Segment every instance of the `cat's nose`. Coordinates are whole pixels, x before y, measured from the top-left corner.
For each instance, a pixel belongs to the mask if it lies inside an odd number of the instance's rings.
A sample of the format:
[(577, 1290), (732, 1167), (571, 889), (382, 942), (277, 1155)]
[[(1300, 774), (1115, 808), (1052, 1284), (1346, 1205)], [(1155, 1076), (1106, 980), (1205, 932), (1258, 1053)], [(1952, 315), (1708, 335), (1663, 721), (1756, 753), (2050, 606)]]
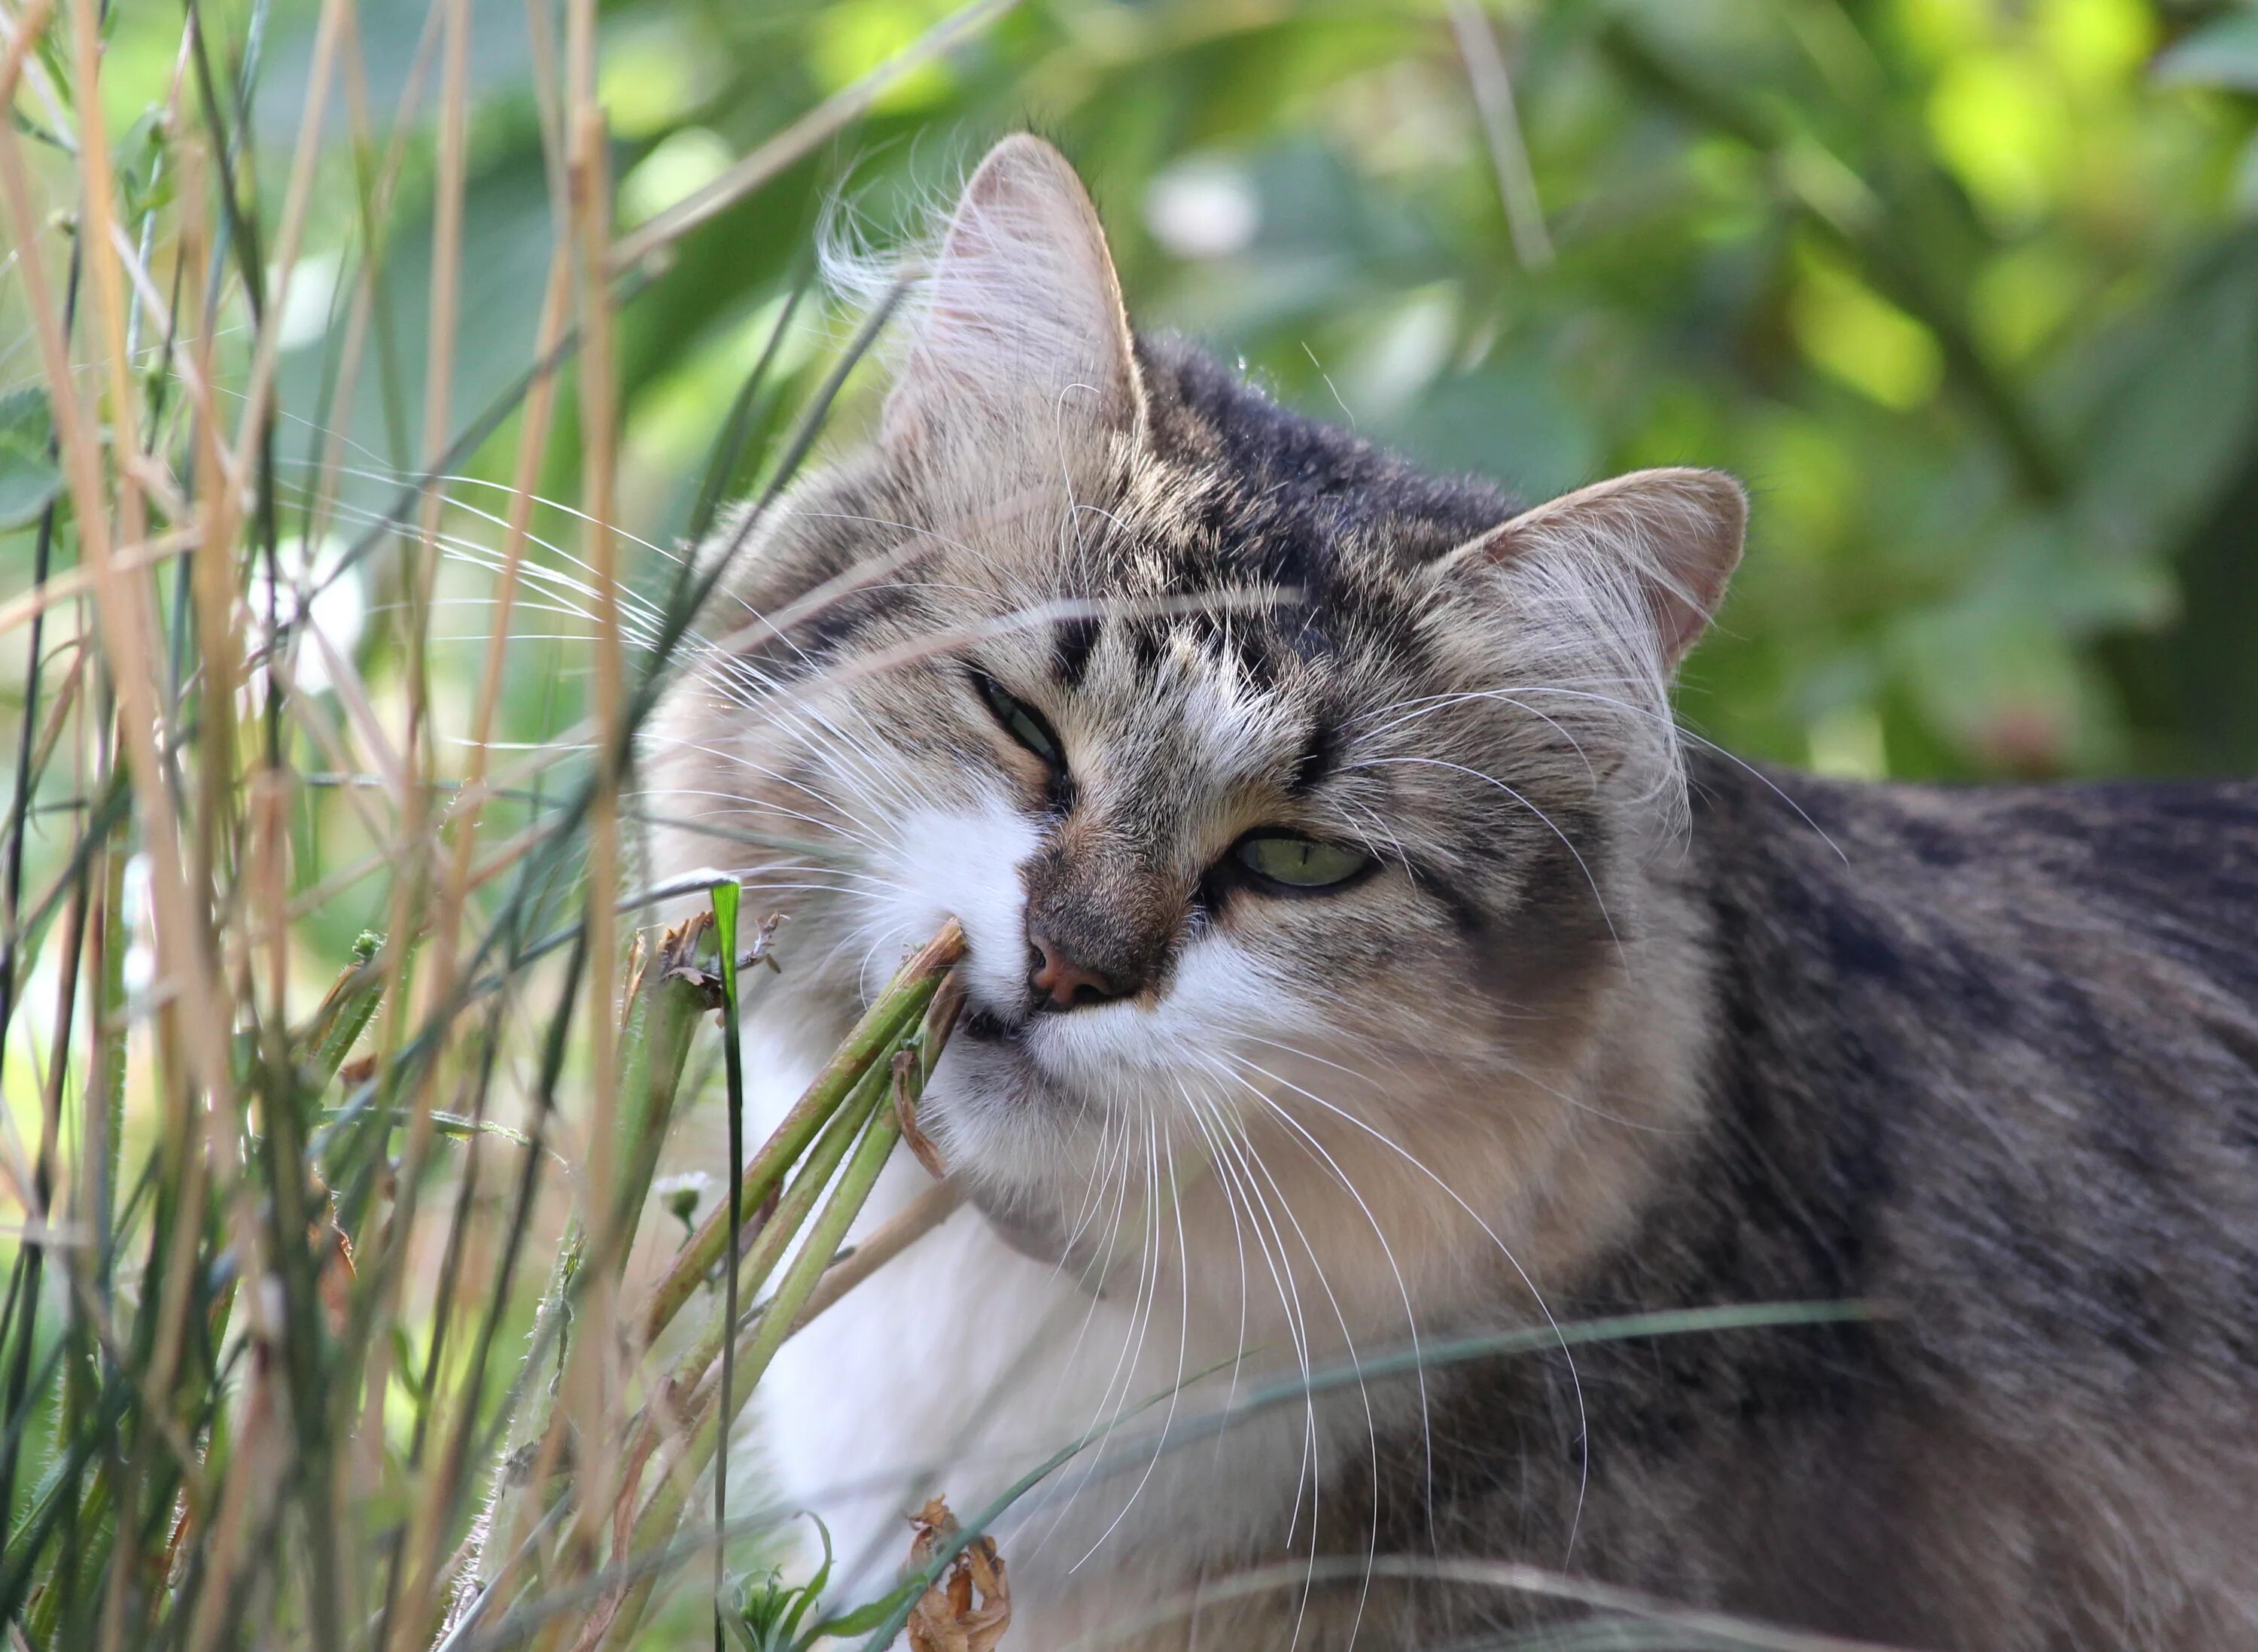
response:
[(1030, 932), (1031, 970), (1029, 980), (1039, 1010), (1059, 1011), (1110, 1002), (1125, 996), (1104, 975), (1072, 959), (1061, 947), (1040, 932)]

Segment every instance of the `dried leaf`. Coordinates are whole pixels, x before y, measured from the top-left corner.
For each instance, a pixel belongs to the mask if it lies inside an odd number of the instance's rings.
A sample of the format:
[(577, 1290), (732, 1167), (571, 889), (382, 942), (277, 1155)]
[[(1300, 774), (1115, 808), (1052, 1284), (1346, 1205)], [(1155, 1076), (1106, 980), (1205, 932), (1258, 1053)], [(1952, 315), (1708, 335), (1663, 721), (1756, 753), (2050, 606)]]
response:
[(722, 1003), (723, 984), (718, 970), (707, 968), (698, 957), (698, 950), (713, 922), (711, 913), (699, 912), (665, 932), (660, 944), (657, 960), (661, 980), (681, 980), (699, 992), (707, 1008), (719, 1009)]
[(757, 965), (764, 965), (772, 972), (781, 974), (781, 968), (772, 953), (774, 939), (780, 925), (788, 920), (789, 915), (781, 911), (770, 913), (761, 920), (750, 948), (739, 961), (740, 972), (747, 971)]
[(316, 1220), (309, 1237), (320, 1258), (317, 1287), (333, 1335), (343, 1335), (350, 1318), (351, 1292), (357, 1278), (354, 1253), (349, 1236), (337, 1222), (333, 1209)]
[[(992, 1538), (983, 1535), (969, 1542), (912, 1608), (906, 1625), (911, 1652), (994, 1652), (1009, 1627), (1012, 1609), (1005, 1565)], [(930, 1564), (939, 1549), (961, 1529), (942, 1498), (934, 1497), (910, 1519), (917, 1532), (912, 1545), (908, 1567), (913, 1570)]]
[(948, 1173), (947, 1166), (936, 1146), (923, 1132), (918, 1120), (917, 1105), (921, 1083), (920, 1056), (912, 1049), (898, 1050), (892, 1060), (892, 1097), (895, 1114), (901, 1135), (920, 1163), (937, 1180), (945, 1180)]

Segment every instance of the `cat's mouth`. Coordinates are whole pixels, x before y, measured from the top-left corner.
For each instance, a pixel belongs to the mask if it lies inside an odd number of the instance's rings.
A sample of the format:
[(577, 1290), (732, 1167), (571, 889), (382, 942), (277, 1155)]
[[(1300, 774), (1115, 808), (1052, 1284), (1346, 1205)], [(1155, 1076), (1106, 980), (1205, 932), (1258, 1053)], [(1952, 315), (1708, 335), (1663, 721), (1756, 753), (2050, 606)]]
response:
[(969, 1006), (957, 1025), (955, 1036), (981, 1044), (1003, 1045), (1017, 1042), (1024, 1029), (1024, 1022), (1008, 1018), (990, 1008)]
[(983, 1005), (969, 1003), (955, 1025), (952, 1042), (966, 1046), (976, 1068), (989, 1075), (995, 1095), (1009, 1097), (1019, 1109), (1062, 1101), (1075, 1091), (1070, 1077), (1040, 1057), (1031, 1015)]

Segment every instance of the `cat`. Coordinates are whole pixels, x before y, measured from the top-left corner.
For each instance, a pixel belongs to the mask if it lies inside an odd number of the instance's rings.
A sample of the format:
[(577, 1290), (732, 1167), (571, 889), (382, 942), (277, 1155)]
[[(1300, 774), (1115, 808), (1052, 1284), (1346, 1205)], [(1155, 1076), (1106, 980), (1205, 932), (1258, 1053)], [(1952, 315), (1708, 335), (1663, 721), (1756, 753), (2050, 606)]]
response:
[[(1594, 1619), (1637, 1619), (1628, 1646), (1710, 1646), (1741, 1620), (1928, 1648), (2247, 1648), (2258, 1641), (2258, 786), (2233, 783), (1956, 788), (1828, 782), (1736, 762), (1679, 731), (1669, 691), (1742, 555), (1743, 491), (1712, 471), (1646, 471), (1522, 510), (1485, 482), (1439, 478), (1274, 402), (1191, 345), (1134, 334), (1090, 198), (1055, 148), (1019, 135), (977, 167), (922, 275), (878, 429), (752, 523), (713, 612), (714, 663), (671, 691), (646, 754), (663, 870), (734, 868), (755, 910), (789, 912), (784, 968), (748, 1025), (754, 1068), (785, 1101), (905, 954), (954, 917), (968, 938), (963, 1015), (922, 1107), (923, 1126), (971, 1204), (788, 1344), (762, 1389), (778, 1494), (824, 1516), (854, 1585), (886, 1582), (929, 1492), (969, 1515), (1062, 1443), (1085, 1444), (998, 1522), (1016, 1599), (1011, 1647), (1471, 1648)], [(898, 1154), (864, 1230), (927, 1183)]]

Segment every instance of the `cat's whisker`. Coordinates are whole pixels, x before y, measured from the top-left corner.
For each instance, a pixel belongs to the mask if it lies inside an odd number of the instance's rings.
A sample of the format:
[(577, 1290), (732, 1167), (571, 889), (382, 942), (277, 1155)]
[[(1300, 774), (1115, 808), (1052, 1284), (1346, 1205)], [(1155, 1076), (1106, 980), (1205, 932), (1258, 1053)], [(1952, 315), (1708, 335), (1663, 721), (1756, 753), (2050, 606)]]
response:
[[(1189, 1087), (1180, 1082), (1178, 1087), (1189, 1113), (1205, 1142), (1232, 1224), (1239, 1280), (1239, 1322), (1233, 1342), (1230, 1379), (1220, 1410), (1216, 1440), (1210, 1461), (1210, 1473), (1220, 1471), (1227, 1430), (1235, 1403), (1246, 1351), (1251, 1289), (1246, 1250), (1246, 1230), (1239, 1213), (1244, 1201), (1221, 1138), (1232, 1128), (1215, 1103), (1195, 1097)], [(1253, 1222), (1251, 1208), (1246, 1221)], [(1257, 1229), (1258, 1246), (1263, 1243)]]
[[(1127, 1132), (1125, 1124), (1119, 1149), (1110, 1146), (1115, 1115), (1109, 1110), (1102, 1118), (1098, 1143), (1091, 1156), (1091, 1165), (1078, 1218), (1061, 1245), (1059, 1258), (1053, 1271), (1054, 1280), (1062, 1277), (1083, 1235), (1103, 1204), (1103, 1189), (1111, 1184), (1111, 1163), (1118, 1158), (1125, 1164)], [(1095, 1281), (1084, 1280), (1086, 1287), (1094, 1288)]]
[[(1452, 1185), (1387, 1133), (1316, 1093), (1278, 1078), (1280, 1083), (1322, 1110), (1365, 1133), (1423, 1175), (1472, 1219), (1519, 1279), (1557, 1339), (1569, 1376), (1577, 1411), (1579, 1444), (1589, 1436), (1585, 1397), (1572, 1348), (1540, 1289), (1522, 1263), (1487, 1220)], [(1588, 1485), (1588, 1454), (1580, 1450), (1579, 1490), (1562, 1562), (1573, 1549)]]
[[(932, 528), (894, 519), (856, 513), (802, 508), (796, 513), (802, 520), (852, 521), (895, 530), (904, 534), (930, 540), (940, 545), (971, 555), (979, 554), (975, 546), (965, 541), (942, 533)], [(958, 590), (975, 594), (971, 586), (948, 586), (941, 588)]]
[(1254, 1178), (1247, 1160), (1253, 1150), (1241, 1124), (1218, 1109), (1219, 1166), (1237, 1188), (1244, 1202), (1267, 1271), (1271, 1275), (1303, 1381), (1305, 1421), (1303, 1462), (1297, 1475), (1292, 1519), (1284, 1541), (1289, 1551), (1298, 1518), (1301, 1485), (1314, 1484), (1316, 1436), (1311, 1346), (1289, 1254), (1275, 1217)]
[[(588, 619), (585, 611), (544, 600), (522, 599), (513, 606), (519, 613), (570, 619)], [(492, 599), (480, 597), (436, 597), (421, 606), (428, 612), (469, 609), (487, 609), (495, 606)], [(586, 633), (541, 634), (513, 630), (510, 642), (559, 641), (586, 643)], [(436, 635), (433, 641), (491, 643), (493, 636), (486, 632)], [(631, 623), (622, 627), (622, 636), (631, 649), (644, 646)], [(406, 604), (377, 606), (371, 613), (379, 614), (405, 611)]]
[[(1407, 1281), (1382, 1225), (1366, 1198), (1338, 1159), (1310, 1130), (1259, 1086), (1234, 1068), (1230, 1074), (1253, 1094), (1271, 1116), (1285, 1125), (1349, 1195), (1373, 1231), (1395, 1283), (1402, 1308), (1413, 1359), (1419, 1407), (1431, 1542), (1433, 1538), (1433, 1507), (1434, 1462), (1429, 1397), (1421, 1351), (1419, 1323)], [(1277, 1075), (1242, 1058), (1240, 1064), (1273, 1082), (1281, 1082)], [(1374, 1539), (1376, 1543), (1378, 1510), (1374, 1507)]]
[(783, 883), (749, 879), (741, 882), (740, 886), (747, 894), (780, 894), (799, 892), (822, 893), (850, 897), (862, 891), (827, 884), (809, 883)]
[[(742, 755), (699, 741), (675, 737), (651, 736), (654, 741), (672, 748), (689, 750), (737, 766), (766, 779), (805, 794), (817, 804), (828, 805), (834, 801), (830, 796)], [(771, 802), (763, 802), (762, 808), (820, 829), (837, 832), (858, 842), (875, 854), (881, 851), (884, 841), (874, 830), (850, 818), (843, 826), (840, 821), (790, 809)]]
[[(495, 572), (501, 572), (507, 564), (501, 550), (454, 532), (435, 532), (432, 542), (458, 560)], [(519, 577), (531, 581), (566, 588), (593, 599), (599, 594), (597, 586), (532, 558), (520, 559)], [(330, 508), (341, 520), (368, 528), (387, 524), (391, 520), (382, 514), (349, 501), (335, 501)], [(528, 532), (526, 542), (597, 578), (588, 564), (547, 539)], [(620, 602), (652, 621), (663, 619), (663, 610), (632, 590), (622, 587), (617, 593)], [(456, 502), (458, 509), (507, 529), (507, 521), (486, 512)], [(287, 496), (302, 491), (285, 482), (277, 490)]]
[(1195, 613), (1219, 613), (1230, 607), (1270, 609), (1291, 599), (1295, 593), (1285, 587), (1260, 585), (1194, 594), (1125, 598), (1060, 598), (1012, 608), (1005, 613), (936, 630), (856, 657), (834, 663), (813, 676), (778, 688), (781, 698), (795, 698), (879, 677), (956, 653), (971, 645), (1005, 638), (1067, 620), (1117, 618), (1161, 618)]
[[(552, 589), (542, 588), (536, 583), (539, 596), (522, 595), (508, 604), (514, 613), (536, 613), (581, 620), (593, 627), (596, 622), (593, 613)], [(656, 623), (629, 611), (621, 617), (621, 637), (629, 651), (648, 653), (655, 650), (658, 638)], [(494, 609), (502, 606), (499, 599), (489, 595), (468, 593), (430, 597), (420, 606), (426, 609)], [(512, 628), (508, 642), (559, 641), (586, 646), (593, 633), (539, 634)], [(408, 612), (409, 605), (403, 601), (373, 605), (368, 612), (373, 615)], [(491, 632), (433, 639), (491, 644), (494, 640)]]
[(867, 894), (870, 890), (889, 888), (884, 881), (843, 866), (758, 863), (728, 869), (728, 875), (739, 880), (742, 888), (754, 889), (757, 881), (791, 876), (825, 877), (834, 881), (826, 885), (841, 893)]
[(1370, 822), (1365, 847), (1375, 848), (1383, 842), (1393, 850), (1397, 864), (1408, 869), (1411, 863), (1409, 851), (1395, 831), (1370, 807), (1355, 799), (1344, 796), (1338, 801), (1343, 808), (1355, 816)]
[[(1483, 691), (1434, 697), (1434, 703), (1399, 717), (1376, 729), (1360, 732), (1358, 741), (1376, 741), (1391, 731), (1423, 720), (1428, 717), (1467, 703), (1488, 701), (1507, 705), (1542, 721), (1570, 746), (1584, 766), (1587, 784), (1596, 792), (1601, 783), (1601, 776), (1580, 739), (1557, 719), (1525, 705), (1516, 693), (1502, 691)], [(1666, 781), (1658, 780), (1657, 786), (1667, 784)]]
[[(1069, 1571), (1076, 1569), (1098, 1551), (1132, 1511), (1161, 1464), (1182, 1390), (1190, 1343), (1190, 1252), (1184, 1236), (1181, 1192), (1176, 1181), (1173, 1140), (1162, 1119), (1161, 1152), (1169, 1181), (1169, 1202), (1175, 1223), (1179, 1254), (1180, 1343), (1175, 1371), (1169, 1390), (1166, 1413), (1155, 1439), (1154, 1453), (1139, 1481), (1111, 1523)], [(1156, 1238), (1156, 1277), (1159, 1266), (1159, 1251)]]
[[(1511, 705), (1551, 722), (1543, 713), (1523, 704), (1524, 698), (1541, 695), (1575, 699), (1608, 707), (1611, 712), (1652, 724), (1675, 741), (1694, 745), (1734, 765), (1779, 798), (1847, 865), (1847, 857), (1829, 835), (1763, 770), (1679, 722), (1666, 706), (1658, 707), (1594, 691), (1601, 684), (1637, 686), (1623, 679), (1588, 678), (1522, 684), (1511, 690), (1466, 691), (1412, 697), (1358, 714), (1351, 722), (1413, 707), (1424, 708), (1369, 734), (1376, 734), (1430, 713), (1469, 701), (1494, 700)], [(1665, 764), (1643, 802), (1683, 783), (1674, 764)], [(1581, 745), (1568, 736), (1581, 754)]]
[[(922, 939), (920, 933), (904, 924), (880, 931), (865, 949), (856, 971), (859, 1000), (866, 1004), (875, 999), (877, 990)], [(846, 948), (843, 941), (824, 961), (823, 970)]]
[[(1303, 1397), (1303, 1457), (1297, 1470), (1284, 1546), (1290, 1553), (1298, 1519), (1302, 1485), (1313, 1483), (1316, 1437), (1311, 1357), (1290, 1263), (1275, 1219), (1243, 1165), (1244, 1132), (1220, 1109), (1210, 1109), (1214, 1129), (1210, 1139), (1221, 1183), (1232, 1199), (1244, 1208), (1266, 1271), (1270, 1274), (1302, 1380)], [(1242, 1305), (1246, 1283), (1242, 1241)], [(1234, 1354), (1233, 1379), (1235, 1392), (1239, 1355)], [(1239, 1351), (1244, 1352), (1245, 1336), (1242, 1321)]]
[[(822, 754), (827, 762), (846, 762), (847, 769), (834, 771), (856, 791), (859, 801), (870, 804), (869, 783), (875, 779), (902, 805), (914, 802), (891, 771), (898, 764), (890, 764), (875, 750), (831, 720), (821, 703), (810, 698), (779, 706), (770, 700), (770, 686), (763, 684), (759, 699), (747, 698), (747, 707), (769, 714), (770, 744), (794, 739)], [(858, 707), (848, 707), (866, 727), (870, 720)], [(875, 728), (870, 730), (873, 741), (881, 739)]]
[[(529, 528), (522, 531), (524, 542), (580, 570), (593, 580), (601, 577), (590, 563)], [(478, 519), (508, 532), (509, 520), (440, 490), (441, 501), (450, 510)], [(334, 501), (330, 508), (341, 517), (367, 528), (391, 521), (383, 514), (348, 501)], [(458, 549), (475, 548), (493, 557), (492, 569), (499, 572), (505, 564), (501, 549), (452, 534), (437, 535), (437, 542)], [(617, 537), (672, 561), (681, 560), (674, 554), (614, 524), (610, 529)], [(522, 577), (563, 577), (561, 571), (529, 558), (520, 558), (519, 567)], [(531, 501), (584, 521), (593, 520), (571, 506), (529, 493)], [(340, 466), (341, 473), (401, 486), (407, 479), (390, 477), (373, 471)], [(624, 585), (616, 592), (621, 601), (637, 604), (657, 616), (661, 608)], [(468, 483), (509, 493), (508, 485), (452, 475), (434, 479), (438, 483)], [(296, 492), (311, 502), (309, 493), (286, 483), (285, 490)], [(586, 585), (582, 588), (593, 596), (596, 587)]]
[[(1220, 1151), (1211, 1120), (1209, 1105), (1195, 1095), (1190, 1086), (1179, 1077), (1175, 1084), (1187, 1112), (1202, 1136), (1232, 1225), (1239, 1280), (1239, 1313), (1237, 1332), (1233, 1340), (1231, 1372), (1222, 1410), (1227, 1419), (1235, 1400), (1247, 1345), (1250, 1286), (1246, 1251), (1246, 1240), (1236, 1193), (1220, 1165)], [(1211, 1467), (1220, 1466), (1225, 1432), (1219, 1428)]]
[[(1249, 1188), (1265, 1213), (1283, 1259), (1287, 1255), (1285, 1240), (1269, 1202), (1272, 1193), (1308, 1258), (1317, 1283), (1335, 1313), (1357, 1385), (1376, 1459), (1376, 1429), (1360, 1361), (1346, 1315), (1333, 1292), (1318, 1254), (1293, 1211), (1287, 1196), (1242, 1124), (1237, 1132), (1238, 1157)], [(1297, 1645), (1314, 1584), (1314, 1570), (1321, 1541), (1323, 1442), (1315, 1404), (1315, 1373), (1310, 1343), (1296, 1287), (1296, 1316), (1303, 1325), (1298, 1347), (1304, 1396), (1305, 1460), (1310, 1494), (1310, 1571), (1298, 1604), (1292, 1643)], [(1293, 1528), (1290, 1523), (1284, 1544), (1290, 1554), (1293, 1545)], [(1294, 1518), (1299, 1521), (1298, 1482)], [(1286, 1277), (1291, 1286), (1293, 1279), (1289, 1260)]]
[[(1626, 1117), (1597, 1106), (1501, 1053), (1492, 1052), (1484, 1059), (1502, 1074), (1539, 1091), (1563, 1106), (1620, 1127), (1659, 1135), (1685, 1134), (1683, 1127), (1661, 1125)], [(1235, 1035), (1242, 1040), (1275, 1049), (1290, 1057), (1317, 1062), (1361, 1081), (1369, 1074), (1300, 1047), (1268, 1039), (1245, 1028)], [(1349, 1033), (1336, 1026), (1327, 1028), (1328, 1039), (1335, 1043), (1346, 1042), (1392, 1062), (1401, 1060), (1402, 1052), (1386, 1048), (1376, 1039)]]
[[(1710, 740), (1672, 720), (1680, 740), (1691, 742), (1732, 765), (1758, 783), (1791, 810), (1846, 866), (1850, 859), (1829, 834), (1813, 819), (1794, 799), (1760, 769)], [(1573, 689), (1554, 686), (1540, 686), (1519, 691), (1567, 695), (1579, 692)], [(1606, 697), (1585, 695), (1580, 697), (1598, 698)], [(1658, 715), (1649, 710), (1646, 715)]]
[[(1118, 1147), (1106, 1161), (1105, 1185), (1111, 1194), (1112, 1209), (1104, 1248), (1083, 1271), (1080, 1284), (1089, 1299), (1075, 1336), (1054, 1378), (1046, 1412), (1056, 1410), (1065, 1382), (1075, 1371), (1103, 1296), (1103, 1287), (1112, 1274), (1129, 1200), (1133, 1159), (1130, 1115), (1119, 1113), (1122, 1128)], [(1047, 1482), (1025, 1517), (1023, 1524), (1030, 1527), (1058, 1494), (1065, 1478), (1054, 1477)], [(1040, 1554), (1061, 1526), (1071, 1505), (1070, 1500), (1060, 1509), (1028, 1553), (1030, 1561)], [(1113, 1115), (1109, 1111), (1104, 1130), (1110, 1132)], [(1062, 1251), (1062, 1269), (1072, 1249)]]
[[(1083, 1436), (1097, 1436), (1079, 1477), (1033, 1553), (1039, 1554), (1062, 1528), (1104, 1460), (1105, 1448), (1128, 1406), (1153, 1301), (1156, 1300), (1160, 1286), (1157, 1222), (1158, 1181), (1156, 1124), (1148, 1110), (1143, 1115), (1145, 1149), (1140, 1166), (1145, 1176), (1145, 1194), (1139, 1237), (1139, 1277), (1122, 1344)], [(1089, 1558), (1087, 1553), (1067, 1570), (1071, 1572)]]
[[(430, 484), (440, 488), (465, 486), (519, 496), (511, 484), (464, 473), (448, 472), (431, 476)], [(614, 522), (606, 524), (614, 536), (681, 566), (690, 560), (680, 552), (643, 538)], [(336, 466), (334, 472), (393, 486), (405, 486), (413, 478), (393, 471), (351, 466)], [(522, 495), (532, 503), (587, 524), (595, 519), (567, 501), (529, 492)], [(441, 497), (448, 506), (481, 517), (504, 528), (508, 521), (444, 491)], [(308, 461), (283, 459), (278, 463), (302, 468), (312, 468)], [(573, 561), (585, 568), (588, 565), (574, 557)]]
[(833, 773), (870, 802), (869, 790), (874, 781), (898, 805), (905, 809), (913, 806), (916, 800), (878, 755), (827, 720), (821, 720), (812, 742)]

